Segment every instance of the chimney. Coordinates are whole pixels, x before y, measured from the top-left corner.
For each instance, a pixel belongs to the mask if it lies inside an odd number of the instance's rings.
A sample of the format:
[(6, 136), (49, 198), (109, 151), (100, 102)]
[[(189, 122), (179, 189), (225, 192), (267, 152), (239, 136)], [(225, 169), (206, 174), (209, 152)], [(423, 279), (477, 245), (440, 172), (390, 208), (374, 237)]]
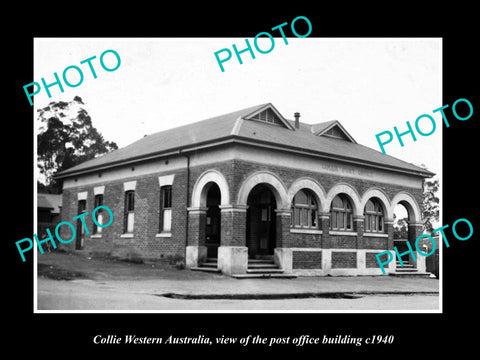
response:
[(294, 114), (295, 120), (295, 128), (298, 129), (299, 127), (299, 122), (300, 114), (299, 112), (295, 112)]

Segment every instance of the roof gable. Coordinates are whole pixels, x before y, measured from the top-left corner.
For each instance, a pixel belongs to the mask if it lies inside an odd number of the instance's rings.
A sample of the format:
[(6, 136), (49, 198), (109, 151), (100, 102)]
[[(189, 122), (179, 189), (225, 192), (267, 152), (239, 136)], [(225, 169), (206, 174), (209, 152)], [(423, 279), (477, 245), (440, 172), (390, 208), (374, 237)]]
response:
[(272, 104), (268, 103), (251, 113), (243, 117), (243, 119), (248, 120), (254, 120), (263, 122), (268, 124), (281, 126), (290, 130), (294, 130), (294, 128), (289, 121), (284, 118), (280, 113)]
[(348, 141), (353, 143), (357, 143), (354, 139), (337, 120), (330, 121), (311, 125), (311, 131), (314, 135), (319, 136), (324, 136)]

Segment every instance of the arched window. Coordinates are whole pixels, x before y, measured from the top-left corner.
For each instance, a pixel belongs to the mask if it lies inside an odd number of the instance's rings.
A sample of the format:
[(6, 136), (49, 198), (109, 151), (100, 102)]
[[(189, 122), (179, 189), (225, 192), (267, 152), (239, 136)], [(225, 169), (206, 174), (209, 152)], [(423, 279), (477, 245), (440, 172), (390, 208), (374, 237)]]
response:
[(353, 210), (350, 202), (348, 198), (344, 195), (337, 195), (333, 200), (331, 206), (330, 213), (331, 211), (331, 217), (330, 228), (333, 230), (340, 230), (353, 231)]
[(292, 226), (298, 228), (318, 228), (318, 206), (312, 191), (306, 190), (299, 190), (296, 194), (293, 199), (292, 206)]
[(369, 199), (366, 204), (364, 212), (365, 218), (365, 232), (384, 232), (384, 214), (383, 209), (379, 201), (375, 199)]

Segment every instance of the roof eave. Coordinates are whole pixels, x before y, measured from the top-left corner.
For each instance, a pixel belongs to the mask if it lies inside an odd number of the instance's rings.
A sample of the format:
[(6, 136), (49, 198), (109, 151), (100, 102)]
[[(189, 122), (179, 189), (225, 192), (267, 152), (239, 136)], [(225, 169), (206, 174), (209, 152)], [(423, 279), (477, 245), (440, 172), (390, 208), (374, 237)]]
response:
[(183, 154), (227, 144), (233, 142), (263, 147), (283, 151), (288, 151), (306, 155), (314, 156), (350, 163), (354, 163), (368, 166), (417, 176), (425, 178), (431, 178), (436, 174), (424, 169), (414, 170), (357, 159), (339, 155), (335, 155), (318, 151), (282, 144), (273, 143), (236, 135), (230, 135), (225, 137), (193, 145), (185, 146), (133, 158), (109, 163), (104, 165), (94, 166), (76, 171), (70, 172), (67, 170), (53, 176), (56, 179), (63, 179), (80, 175), (127, 165), (134, 163), (142, 162), (169, 156)]
[(114, 161), (109, 163), (85, 168), (74, 171), (69, 171), (68, 169), (54, 175), (54, 179), (62, 179), (94, 172), (117, 167), (151, 160), (174, 155), (179, 155), (196, 151), (206, 148), (222, 145), (231, 141), (234, 135), (229, 135), (227, 136), (207, 141), (193, 145), (183, 146), (162, 151), (130, 158), (126, 160), (122, 160)]

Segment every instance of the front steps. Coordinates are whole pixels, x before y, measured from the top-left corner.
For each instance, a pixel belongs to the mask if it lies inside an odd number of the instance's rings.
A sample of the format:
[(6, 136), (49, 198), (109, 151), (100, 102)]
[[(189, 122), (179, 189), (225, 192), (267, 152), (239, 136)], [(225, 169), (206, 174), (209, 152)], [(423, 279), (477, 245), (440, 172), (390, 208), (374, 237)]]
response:
[(426, 272), (419, 272), (418, 269), (413, 266), (413, 264), (409, 264), (409, 263), (404, 261), (403, 263), (403, 267), (401, 266), (399, 261), (397, 259), (396, 263), (396, 267), (395, 272), (389, 274), (392, 276), (401, 277), (430, 277), (431, 274)]
[(231, 275), (237, 279), (260, 278), (295, 278), (298, 276), (291, 274), (284, 274), (284, 270), (279, 267), (272, 259), (248, 259), (247, 274), (243, 274)]
[[(248, 263), (247, 270), (246, 274), (236, 274), (231, 276), (238, 279), (255, 278), (295, 278), (298, 276), (291, 274), (284, 274), (284, 270), (278, 267), (279, 266), (273, 262), (275, 261), (268, 259), (248, 259)], [(205, 262), (201, 263), (198, 267), (192, 267), (191, 270), (198, 271), (211, 272), (220, 273), (221, 271), (218, 267), (218, 258), (207, 258)]]
[(218, 262), (217, 258), (207, 258), (205, 262), (201, 263), (198, 267), (191, 267), (190, 269), (194, 271), (202, 271), (207, 272), (220, 273), (221, 271), (218, 267)]

